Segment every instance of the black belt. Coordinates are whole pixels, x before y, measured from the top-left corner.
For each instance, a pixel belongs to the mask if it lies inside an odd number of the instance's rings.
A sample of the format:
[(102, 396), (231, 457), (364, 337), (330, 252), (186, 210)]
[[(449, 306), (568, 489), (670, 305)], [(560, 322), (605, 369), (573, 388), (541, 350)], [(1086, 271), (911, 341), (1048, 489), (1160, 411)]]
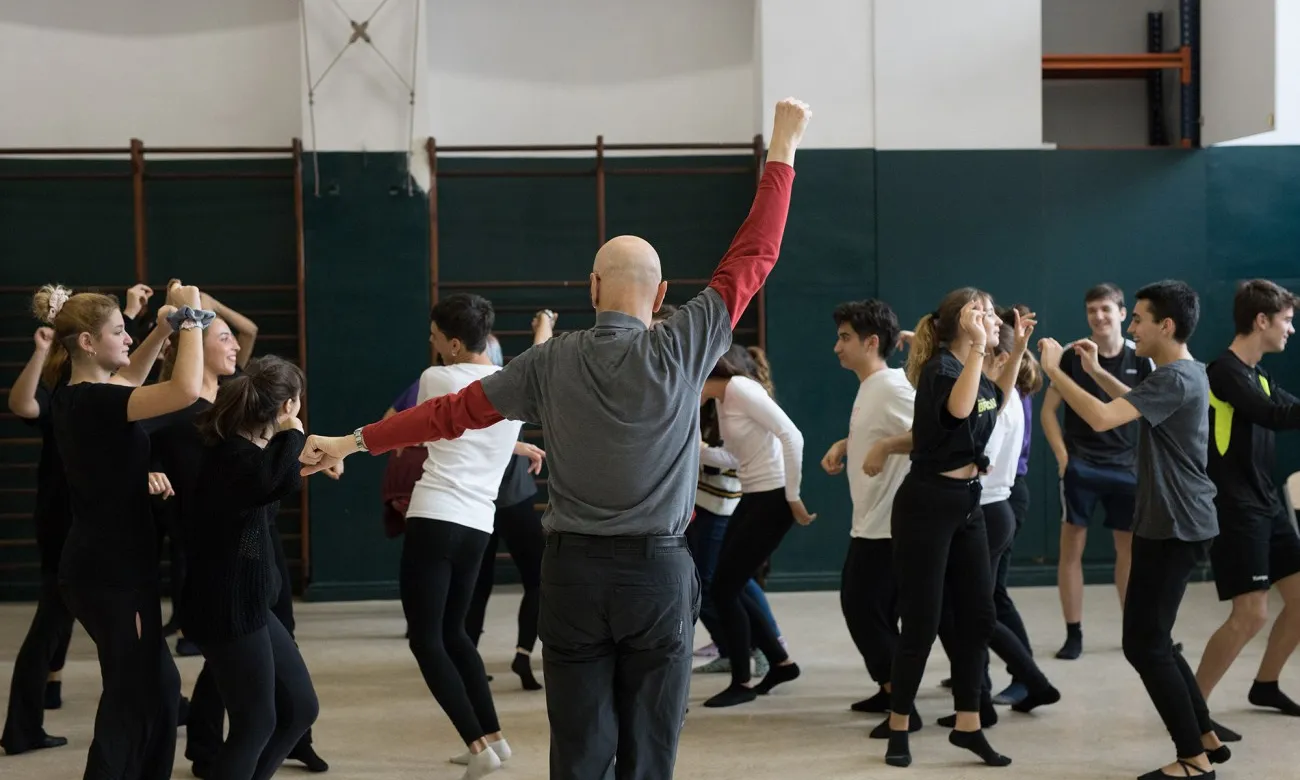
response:
[(546, 546), (558, 553), (562, 552), (584, 555), (588, 557), (614, 557), (620, 554), (629, 554), (642, 555), (647, 558), (652, 558), (660, 551), (665, 551), (688, 547), (685, 536), (656, 535), (652, 536), (599, 536), (579, 534), (551, 532), (546, 535)]

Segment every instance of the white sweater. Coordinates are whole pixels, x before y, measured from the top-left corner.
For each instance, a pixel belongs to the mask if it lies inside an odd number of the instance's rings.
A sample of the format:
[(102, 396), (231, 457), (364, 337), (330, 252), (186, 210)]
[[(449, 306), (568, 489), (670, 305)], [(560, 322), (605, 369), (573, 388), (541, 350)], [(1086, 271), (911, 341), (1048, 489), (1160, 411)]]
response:
[(701, 455), (701, 463), (723, 469), (736, 468), (744, 493), (755, 493), (784, 488), (787, 501), (799, 501), (802, 472), (803, 437), (792, 421), (759, 383), (746, 377), (737, 376), (730, 378), (723, 396), (718, 403), (719, 425), (723, 448), (707, 448)]
[(990, 461), (989, 472), (981, 476), (982, 490), (981, 505), (988, 505), (1009, 499), (1015, 479), (1023, 441), (1025, 423), (1022, 400), (1018, 391), (1013, 388), (1010, 395), (998, 417), (984, 452)]

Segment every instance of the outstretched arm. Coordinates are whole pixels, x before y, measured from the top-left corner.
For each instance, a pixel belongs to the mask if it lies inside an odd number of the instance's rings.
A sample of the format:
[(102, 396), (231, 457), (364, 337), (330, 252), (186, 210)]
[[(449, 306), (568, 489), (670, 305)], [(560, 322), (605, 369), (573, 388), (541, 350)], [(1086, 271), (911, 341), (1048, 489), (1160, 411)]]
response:
[(763, 285), (777, 262), (788, 212), (794, 174), (793, 165), (795, 152), (811, 114), (807, 105), (792, 99), (786, 99), (777, 104), (772, 140), (767, 157), (767, 163), (751, 210), (714, 273), (709, 286), (719, 293), (726, 305), (734, 329), (753, 297)]

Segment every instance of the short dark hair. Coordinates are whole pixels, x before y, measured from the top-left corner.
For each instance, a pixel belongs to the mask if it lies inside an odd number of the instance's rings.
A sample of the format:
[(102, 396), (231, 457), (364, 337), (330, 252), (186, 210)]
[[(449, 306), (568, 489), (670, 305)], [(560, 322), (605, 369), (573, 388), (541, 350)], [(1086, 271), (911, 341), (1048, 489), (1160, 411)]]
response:
[(676, 314), (678, 307), (672, 304), (667, 303), (663, 303), (657, 312), (652, 315), (652, 322), (657, 323), (665, 321)]
[(483, 353), (487, 347), (487, 338), (493, 328), (495, 316), (491, 302), (481, 296), (461, 293), (452, 295), (439, 301), (431, 310), (431, 320), (448, 339), (456, 338), (462, 342), (471, 353)]
[(1247, 280), (1239, 284), (1235, 295), (1233, 313), (1235, 330), (1238, 335), (1248, 335), (1253, 332), (1254, 322), (1259, 314), (1263, 314), (1270, 318), (1288, 308), (1296, 309), (1300, 300), (1295, 294), (1271, 281), (1262, 279)]
[(896, 314), (888, 304), (876, 298), (838, 304), (833, 313), (833, 318), (837, 326), (847, 324), (860, 339), (864, 340), (874, 335), (879, 338), (878, 353), (881, 358), (888, 358), (892, 353), (899, 338), (900, 328)]
[(1123, 290), (1118, 286), (1112, 283), (1103, 283), (1090, 288), (1085, 294), (1085, 304), (1101, 300), (1108, 300), (1114, 303), (1119, 308), (1125, 308), (1125, 299)]
[(1199, 320), (1200, 308), (1198, 295), (1187, 283), (1176, 280), (1164, 280), (1143, 287), (1135, 294), (1135, 299), (1139, 301), (1145, 300), (1157, 321), (1172, 319), (1175, 325), (1174, 339), (1179, 343), (1186, 343), (1194, 332)]

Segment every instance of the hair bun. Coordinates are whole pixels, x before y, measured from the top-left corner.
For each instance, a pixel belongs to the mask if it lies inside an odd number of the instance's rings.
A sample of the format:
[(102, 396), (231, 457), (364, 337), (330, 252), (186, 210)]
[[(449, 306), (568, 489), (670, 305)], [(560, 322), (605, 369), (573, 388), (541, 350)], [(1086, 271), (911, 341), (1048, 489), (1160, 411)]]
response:
[(39, 289), (33, 297), (33, 314), (41, 321), (52, 326), (63, 307), (73, 295), (72, 291), (60, 285), (45, 285)]

